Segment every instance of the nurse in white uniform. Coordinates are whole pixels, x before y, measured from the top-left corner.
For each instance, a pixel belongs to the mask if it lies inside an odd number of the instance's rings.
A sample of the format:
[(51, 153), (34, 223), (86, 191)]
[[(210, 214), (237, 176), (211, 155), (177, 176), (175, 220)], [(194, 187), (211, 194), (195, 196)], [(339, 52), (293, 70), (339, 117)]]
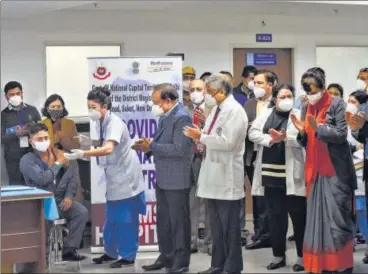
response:
[(97, 88), (89, 92), (87, 99), (88, 99), (89, 116), (95, 123), (95, 128), (100, 136), (99, 147), (91, 150), (72, 150), (72, 154), (65, 153), (65, 157), (70, 160), (79, 159), (86, 157), (97, 157), (97, 164), (104, 169), (106, 180), (106, 218), (104, 226), (104, 240), (105, 254), (98, 258), (92, 259), (95, 263), (99, 264), (110, 261), (116, 261), (109, 266), (116, 268), (133, 265), (135, 260), (139, 244), (139, 214), (145, 214), (144, 179), (139, 159), (135, 151), (130, 148), (132, 144), (126, 124), (116, 115), (110, 111), (111, 107), (110, 91), (103, 88)]

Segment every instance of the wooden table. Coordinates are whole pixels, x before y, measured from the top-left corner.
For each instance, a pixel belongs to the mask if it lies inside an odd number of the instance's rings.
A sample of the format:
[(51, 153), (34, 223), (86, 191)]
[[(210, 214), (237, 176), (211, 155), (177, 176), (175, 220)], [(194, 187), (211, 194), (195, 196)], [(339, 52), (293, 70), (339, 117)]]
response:
[(52, 197), (54, 195), (48, 192), (33, 194), (31, 190), (29, 194), (13, 195), (5, 197), (1, 196), (1, 265), (13, 265), (18, 263), (37, 262), (35, 273), (46, 273), (46, 239), (44, 211), (44, 198)]

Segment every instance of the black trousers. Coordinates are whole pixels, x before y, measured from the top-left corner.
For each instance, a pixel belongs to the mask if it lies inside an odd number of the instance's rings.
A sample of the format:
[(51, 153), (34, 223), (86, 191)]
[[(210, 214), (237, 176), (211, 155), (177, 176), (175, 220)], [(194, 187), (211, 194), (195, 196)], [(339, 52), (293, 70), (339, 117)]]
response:
[[(268, 213), (265, 204), (265, 198), (262, 196), (252, 196), (253, 208), (253, 214), (254, 234), (255, 240), (268, 241), (270, 237), (269, 233), (268, 218)], [(245, 166), (245, 172), (247, 175), (251, 185), (252, 185), (253, 181), (254, 171), (254, 166), (253, 164), (256, 159), (257, 151), (254, 151), (252, 156), (251, 165), (249, 166)]]
[(234, 273), (240, 273), (243, 268), (243, 263), (241, 243), (241, 232), (239, 229), (239, 224), (240, 220), (239, 218), (241, 201), (239, 200), (232, 201), (226, 200), (220, 200), (208, 199), (207, 202), (210, 221), (210, 225), (212, 236), (212, 252), (211, 267), (222, 268), (225, 272)]
[(5, 159), (6, 167), (7, 172), (9, 180), (9, 185), (25, 185), (25, 182), (23, 176), (20, 171), (19, 165), (20, 159)]
[(182, 190), (164, 190), (157, 187), (156, 189), (157, 211), (157, 231), (159, 250), (162, 255), (159, 257), (165, 261), (165, 266), (169, 268), (175, 268), (189, 267), (191, 251), (191, 227), (189, 203), (190, 188)]
[(269, 214), (269, 225), (270, 229), (272, 250), (275, 257), (285, 257), (286, 247), (286, 238), (288, 227), (288, 214), (290, 214), (293, 226), (298, 257), (303, 257), (303, 241), (306, 223), (306, 198), (301, 196), (286, 196), (286, 190), (281, 188), (265, 187), (265, 198), (266, 204)]

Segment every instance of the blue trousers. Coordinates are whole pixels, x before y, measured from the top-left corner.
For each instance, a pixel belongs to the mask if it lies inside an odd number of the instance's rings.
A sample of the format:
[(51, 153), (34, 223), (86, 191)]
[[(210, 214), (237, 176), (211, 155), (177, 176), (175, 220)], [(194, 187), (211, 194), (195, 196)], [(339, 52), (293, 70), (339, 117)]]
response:
[(127, 199), (115, 201), (106, 201), (106, 218), (104, 226), (104, 232), (103, 232), (105, 252), (109, 256), (116, 259), (120, 258), (131, 261), (135, 260), (137, 251), (139, 246), (139, 214), (145, 214), (145, 209), (144, 192), (143, 194)]
[(366, 200), (365, 196), (356, 196), (356, 211), (357, 223), (360, 231), (366, 241), (368, 241), (368, 236), (367, 217), (366, 204)]

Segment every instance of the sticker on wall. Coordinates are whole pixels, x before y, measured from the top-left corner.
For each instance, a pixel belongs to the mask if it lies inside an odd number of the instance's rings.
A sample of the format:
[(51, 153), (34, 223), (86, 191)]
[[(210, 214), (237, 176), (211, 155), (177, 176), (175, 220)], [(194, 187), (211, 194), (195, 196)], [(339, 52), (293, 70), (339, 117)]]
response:
[(246, 56), (246, 63), (247, 65), (256, 66), (273, 66), (277, 65), (277, 58), (276, 54), (272, 53), (247, 53)]
[(259, 42), (271, 43), (272, 41), (272, 34), (256, 34), (256, 40), (257, 44)]

